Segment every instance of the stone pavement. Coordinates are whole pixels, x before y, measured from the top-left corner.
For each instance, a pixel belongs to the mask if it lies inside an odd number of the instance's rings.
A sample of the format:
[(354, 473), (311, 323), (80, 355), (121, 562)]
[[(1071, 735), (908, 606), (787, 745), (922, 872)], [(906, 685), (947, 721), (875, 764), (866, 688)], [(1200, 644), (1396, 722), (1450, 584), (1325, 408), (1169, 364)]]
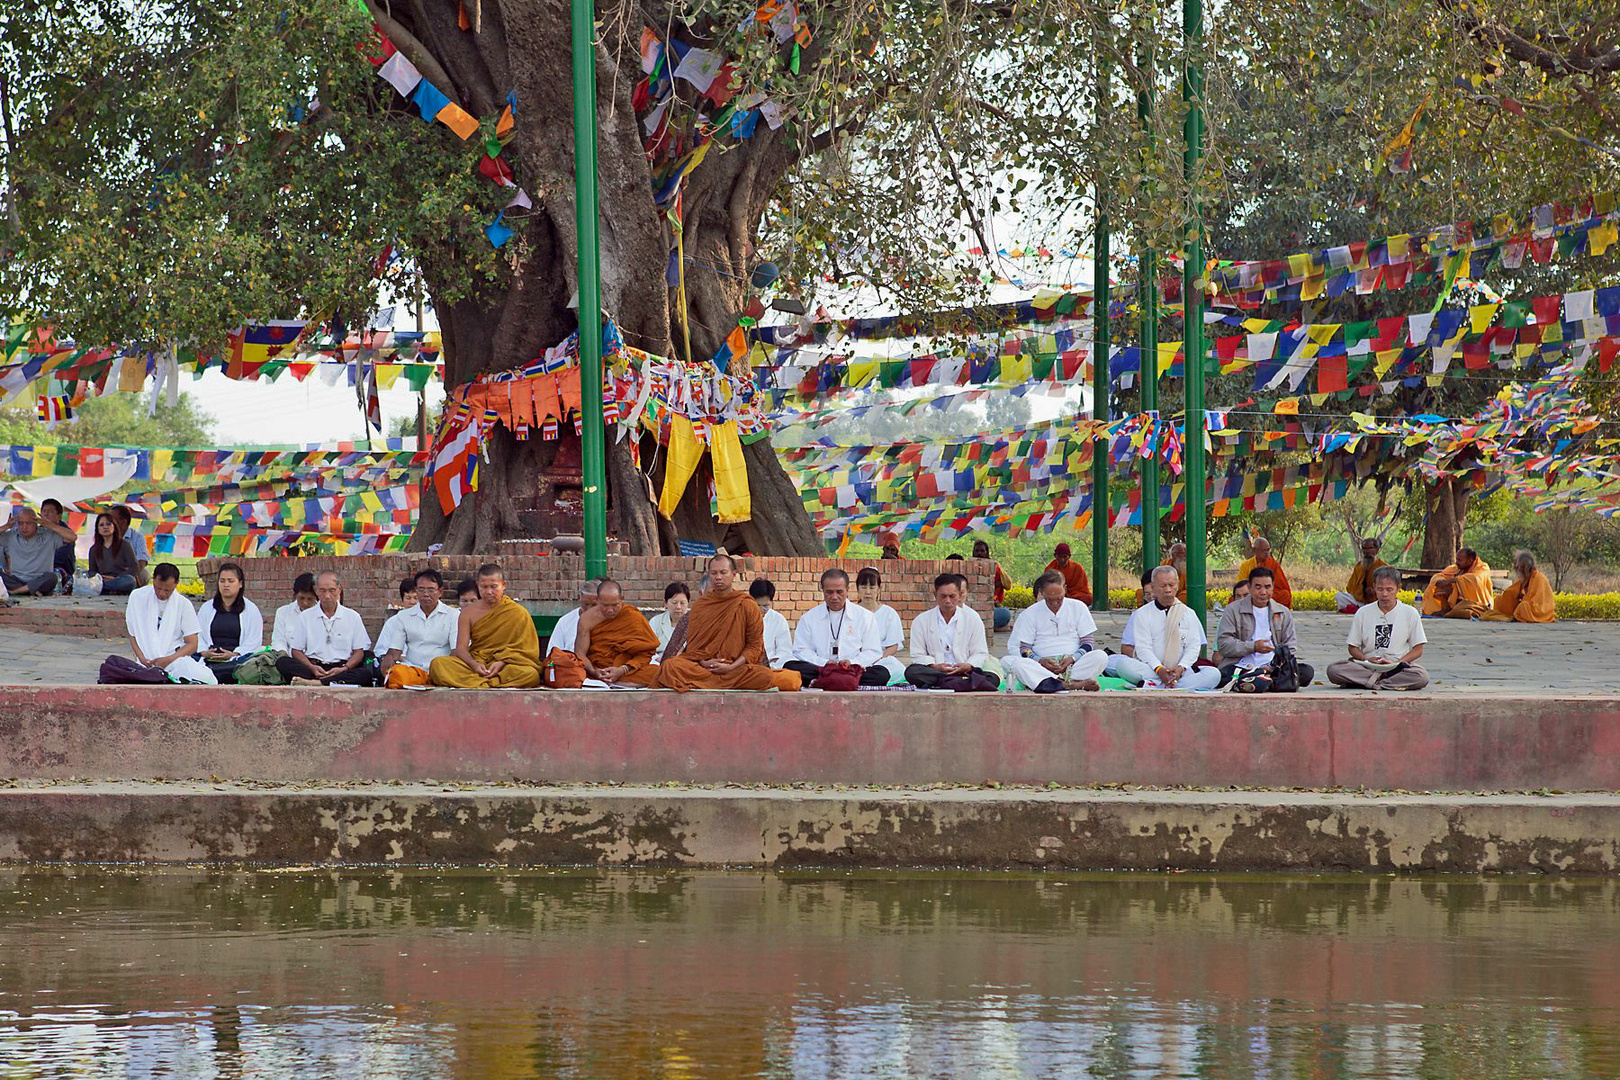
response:
[[(1499, 691), (1503, 693), (1613, 693), (1620, 690), (1620, 622), (1562, 622), (1541, 626), (1429, 619), (1423, 624), (1430, 639), (1422, 662), (1432, 676), (1430, 691)], [(33, 633), (0, 626), (0, 681), (7, 683), (69, 684), (94, 682), (99, 663), (109, 652), (124, 652), (124, 640)], [(1329, 691), (1324, 672), (1328, 663), (1344, 656), (1349, 617), (1331, 613), (1307, 612), (1296, 615), (1302, 658), (1318, 670), (1317, 691)], [(1096, 614), (1103, 645), (1116, 648), (1128, 612), (1114, 611)], [(999, 652), (1006, 644), (1006, 632), (997, 634), (993, 647)]]

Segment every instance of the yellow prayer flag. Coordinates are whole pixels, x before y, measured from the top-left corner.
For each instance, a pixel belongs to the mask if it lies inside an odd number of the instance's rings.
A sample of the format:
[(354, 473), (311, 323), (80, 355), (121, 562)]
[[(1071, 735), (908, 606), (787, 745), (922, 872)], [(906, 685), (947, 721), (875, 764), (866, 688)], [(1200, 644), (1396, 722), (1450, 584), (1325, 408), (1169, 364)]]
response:
[(404, 365), (392, 363), (375, 364), (375, 371), (378, 388), (382, 390), (390, 390), (399, 379)]
[(1485, 304), (1470, 307), (1469, 312), (1470, 331), (1475, 334), (1482, 334), (1490, 327), (1500, 306), (1499, 304)]
[(56, 446), (36, 446), (34, 450), (31, 475), (35, 477), (49, 476), (54, 474), (57, 451)]
[(1340, 329), (1342, 324), (1332, 323), (1311, 324), (1306, 328), (1308, 340), (1319, 345), (1327, 345)]
[(146, 371), (146, 362), (144, 357), (125, 357), (121, 362), (118, 386), (120, 392), (138, 392), (143, 388)]
[(1380, 378), (1392, 367), (1394, 363), (1402, 357), (1404, 350), (1399, 348), (1377, 351), (1375, 365), (1375, 374)]
[(1588, 232), (1588, 240), (1590, 252), (1593, 256), (1602, 256), (1620, 237), (1620, 227), (1613, 221), (1606, 221), (1592, 227)]
[(1164, 376), (1173, 364), (1176, 356), (1181, 347), (1181, 342), (1160, 342), (1157, 347), (1157, 369), (1160, 376)]
[(1299, 398), (1285, 398), (1277, 401), (1273, 409), (1274, 415), (1297, 415), (1299, 411)]
[(166, 479), (172, 466), (174, 454), (172, 450), (166, 449), (154, 449), (151, 454), (150, 464), (151, 478), (155, 481), (161, 478)]
[(1321, 275), (1306, 277), (1301, 283), (1300, 297), (1302, 301), (1310, 301), (1320, 298), (1325, 291), (1326, 277)]
[(1300, 253), (1288, 256), (1288, 260), (1291, 279), (1302, 279), (1308, 277), (1314, 270), (1314, 258), (1308, 253)]

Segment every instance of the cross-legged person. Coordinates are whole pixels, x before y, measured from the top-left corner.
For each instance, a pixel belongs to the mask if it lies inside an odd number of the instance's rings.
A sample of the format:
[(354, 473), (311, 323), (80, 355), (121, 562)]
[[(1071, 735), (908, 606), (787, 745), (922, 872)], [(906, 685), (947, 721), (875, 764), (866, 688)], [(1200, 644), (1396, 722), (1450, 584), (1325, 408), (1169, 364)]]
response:
[(152, 583), (132, 591), (126, 607), (126, 630), (129, 644), (137, 663), (162, 669), (175, 681), (212, 685), (218, 681), (206, 665), (197, 658), (199, 625), (196, 612), (187, 598), (178, 592), (179, 570), (172, 563), (157, 564), (152, 573)]
[(589, 677), (611, 685), (656, 686), (658, 681), (658, 666), (652, 662), (660, 646), (657, 636), (646, 617), (635, 607), (625, 603), (619, 583), (611, 579), (601, 579), (598, 583), (597, 604), (582, 614), (576, 639), (576, 651), (583, 660)]
[(1220, 684), (1220, 671), (1215, 667), (1194, 668), (1205, 639), (1201, 620), (1192, 609), (1178, 600), (1179, 575), (1174, 567), (1158, 566), (1152, 572), (1150, 583), (1151, 600), (1131, 615), (1135, 656), (1116, 655), (1110, 658), (1105, 670), (1107, 674), (1147, 687), (1191, 690), (1214, 689)]
[(1417, 662), (1423, 654), (1426, 636), (1418, 610), (1398, 600), (1400, 577), (1395, 568), (1383, 567), (1374, 572), (1375, 603), (1361, 606), (1354, 615), (1347, 642), (1350, 658), (1328, 665), (1327, 674), (1330, 681), (1339, 686), (1380, 690), (1416, 690), (1428, 685), (1429, 675)]
[(0, 559), (4, 565), (0, 578), (11, 595), (45, 596), (54, 592), (59, 582), (55, 561), (59, 540), (55, 533), (43, 528), (34, 510), (26, 506), (15, 509), (6, 525), (0, 527)]
[(795, 671), (773, 671), (766, 663), (763, 640), (763, 618), (759, 606), (745, 590), (735, 589), (736, 564), (731, 556), (721, 551), (710, 558), (707, 565), (708, 586), (693, 603), (684, 621), (684, 630), (673, 635), (659, 666), (659, 686), (679, 691), (703, 689), (758, 690), (798, 690), (803, 682)]
[(915, 618), (911, 624), (910, 662), (905, 671), (907, 682), (924, 689), (941, 689), (962, 692), (994, 691), (1000, 687), (1002, 669), (990, 653), (983, 619), (975, 612), (962, 605), (964, 590), (960, 574), (943, 573), (933, 580), (936, 605)]
[(1365, 537), (1360, 542), (1361, 557), (1351, 570), (1345, 589), (1335, 594), (1335, 607), (1341, 613), (1352, 614), (1362, 605), (1373, 602), (1374, 596), (1372, 575), (1378, 569), (1388, 564), (1378, 556), (1383, 542), (1377, 537)]
[(371, 639), (359, 614), (341, 604), (341, 586), (337, 572), (328, 570), (316, 574), (315, 587), (317, 604), (301, 612), (289, 636), (290, 654), (276, 659), (277, 672), (290, 684), (308, 686), (326, 685), (371, 686), (375, 684), (375, 669), (366, 662)]
[(241, 565), (235, 562), (221, 563), (216, 576), (216, 593), (204, 606), (199, 616), (199, 656), (222, 684), (234, 684), (236, 671), (247, 659), (263, 647), (264, 637), (262, 614), (258, 608), (245, 594), (245, 574)]
[(485, 563), (478, 568), (479, 599), (460, 608), (454, 652), (433, 660), (428, 668), (434, 686), (475, 689), (533, 688), (541, 685), (541, 662), (538, 636), (530, 613), (505, 593), (504, 572), (497, 563)]
[[(820, 580), (824, 601), (802, 614), (795, 628), (793, 657), (783, 668), (799, 673), (804, 686), (816, 685), (823, 688), (851, 688), (855, 685), (887, 685), (889, 672), (876, 663), (881, 655), (871, 614), (849, 600), (849, 577), (846, 571), (834, 568), (823, 571)], [(857, 675), (854, 666), (862, 669)]]
[(575, 652), (577, 630), (580, 619), (584, 613), (597, 603), (598, 580), (589, 579), (580, 584), (578, 605), (561, 616), (555, 625), (549, 638), (548, 649), (559, 649), (566, 652)]
[(663, 649), (667, 645), (675, 627), (689, 610), (691, 601), (690, 588), (683, 582), (672, 582), (666, 586), (664, 594), (664, 609), (652, 618), (649, 623), (659, 642), (659, 648)]
[[(1273, 598), (1274, 573), (1270, 568), (1258, 566), (1249, 571), (1247, 595), (1225, 606), (1217, 630), (1217, 657), (1223, 685), (1245, 673), (1259, 671), (1271, 667), (1280, 650), (1285, 649), (1295, 656), (1300, 687), (1306, 687), (1314, 678), (1315, 671), (1310, 665), (1298, 660), (1298, 642), (1292, 612)], [(1235, 688), (1241, 690), (1263, 684), (1250, 680)]]
[(298, 575), (292, 586), (294, 600), (276, 609), (274, 617), (270, 643), (273, 651), (280, 655), (290, 655), (292, 636), (303, 612), (314, 606), (319, 602), (315, 592), (315, 575), (307, 572)]
[(1463, 619), (1475, 619), (1494, 611), (1494, 587), (1491, 581), (1489, 565), (1471, 548), (1465, 546), (1458, 549), (1453, 563), (1432, 578), (1422, 597), (1421, 615)]
[(138, 566), (133, 549), (120, 533), (116, 520), (110, 513), (102, 512), (96, 516), (92, 544), (88, 552), (87, 565), (89, 573), (101, 577), (101, 591), (103, 595), (129, 595), (137, 585)]
[(1535, 558), (1529, 551), (1521, 550), (1515, 553), (1513, 561), (1514, 581), (1495, 599), (1493, 612), (1481, 617), (1491, 621), (1512, 621), (1524, 623), (1550, 623), (1556, 620), (1556, 599), (1546, 575), (1537, 568)]
[(857, 573), (856, 582), (859, 605), (872, 617), (873, 629), (880, 652), (876, 663), (888, 671), (887, 685), (905, 684), (904, 664), (898, 655), (906, 643), (903, 623), (894, 608), (882, 602), (882, 581), (880, 571), (875, 567), (867, 566)]
[(1070, 690), (1099, 690), (1096, 677), (1101, 674), (1109, 659), (1107, 654), (1095, 646), (1096, 625), (1087, 605), (1066, 596), (1066, 583), (1061, 573), (1046, 570), (1035, 582), (1036, 601), (1019, 613), (1012, 630), (1003, 664), (1006, 673), (1017, 679), (1024, 689), (1044, 694)]
[(768, 666), (781, 671), (793, 658), (793, 640), (791, 628), (782, 614), (774, 609), (775, 589), (774, 583), (764, 578), (757, 578), (749, 585), (749, 594), (760, 608), (763, 622), (764, 645)]
[(390, 690), (431, 684), (430, 669), (433, 661), (450, 654), (456, 647), (459, 611), (441, 602), (443, 580), (439, 572), (430, 567), (417, 572), (412, 582), (414, 603), (391, 616), (378, 634), (376, 649), (379, 677)]

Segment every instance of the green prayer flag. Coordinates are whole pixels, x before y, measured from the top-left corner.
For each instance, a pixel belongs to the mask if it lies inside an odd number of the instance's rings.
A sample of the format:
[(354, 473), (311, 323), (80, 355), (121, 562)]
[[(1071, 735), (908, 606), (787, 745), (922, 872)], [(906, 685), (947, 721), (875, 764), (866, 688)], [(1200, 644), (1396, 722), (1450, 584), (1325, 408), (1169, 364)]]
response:
[(1507, 328), (1518, 328), (1527, 325), (1530, 308), (1529, 302), (1523, 301), (1511, 301), (1503, 304), (1500, 311), (1501, 325)]
[(57, 450), (54, 464), (53, 475), (58, 476), (76, 476), (78, 472), (78, 457), (79, 451), (78, 447), (60, 446)]

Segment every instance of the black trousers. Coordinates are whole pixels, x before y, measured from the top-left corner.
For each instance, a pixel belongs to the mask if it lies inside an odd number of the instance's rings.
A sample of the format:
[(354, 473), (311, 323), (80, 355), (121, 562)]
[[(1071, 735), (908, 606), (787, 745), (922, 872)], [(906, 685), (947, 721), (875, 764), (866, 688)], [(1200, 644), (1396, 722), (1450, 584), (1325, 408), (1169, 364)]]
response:
[[(783, 664), (783, 669), (793, 671), (801, 677), (801, 686), (810, 686), (820, 673), (820, 668), (808, 662), (796, 660), (790, 660)], [(889, 681), (889, 672), (881, 666), (875, 665), (863, 669), (859, 685), (872, 686), (887, 686)]]
[(1000, 677), (976, 667), (966, 674), (947, 674), (932, 666), (911, 663), (905, 670), (907, 682), (924, 689), (947, 689), (960, 692), (999, 690)]
[[(376, 685), (376, 668), (369, 662), (371, 658), (368, 652), (362, 665), (324, 680), (328, 685), (351, 685), (365, 687), (372, 687)], [(276, 665), (278, 673), (289, 683), (295, 678), (317, 678), (316, 673), (305, 664), (290, 655), (284, 655), (277, 658)]]

